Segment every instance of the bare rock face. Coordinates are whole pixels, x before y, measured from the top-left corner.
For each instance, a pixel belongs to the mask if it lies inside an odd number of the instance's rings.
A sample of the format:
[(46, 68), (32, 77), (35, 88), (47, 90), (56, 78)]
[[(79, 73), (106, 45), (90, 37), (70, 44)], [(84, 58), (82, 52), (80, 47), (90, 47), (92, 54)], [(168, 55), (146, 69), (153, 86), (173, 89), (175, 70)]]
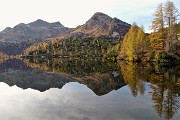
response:
[(21, 23), (17, 25), (13, 28), (8, 27), (4, 29), (4, 30), (0, 32), (0, 52), (2, 52), (8, 54), (19, 54), (25, 49), (31, 45), (36, 44), (43, 41), (48, 39), (49, 38), (53, 38), (68, 32), (72, 30), (71, 29), (63, 26), (60, 22), (49, 23), (45, 21), (39, 19), (35, 21), (28, 24)]
[(125, 35), (128, 31), (131, 25), (116, 18), (112, 18), (109, 16), (103, 13), (97, 12), (83, 25), (77, 27), (73, 29), (65, 27), (59, 22), (49, 23), (45, 21), (39, 19), (35, 21), (28, 24), (21, 23), (17, 25), (13, 28), (8, 27), (4, 29), (4, 30), (0, 32), (0, 52), (7, 54), (19, 54), (23, 52), (26, 48), (32, 45), (49, 40), (51, 39), (49, 38), (63, 39), (67, 39), (72, 38), (70, 39), (75, 40), (81, 37), (93, 37), (95, 38), (100, 37), (104, 37), (110, 39), (116, 39), (122, 40)]
[(101, 13), (97, 12), (99, 13), (95, 13), (91, 18), (92, 19), (90, 19), (86, 22), (85, 27), (86, 27), (89, 28), (87, 27), (91, 28), (95, 26), (100, 26), (105, 27), (110, 24), (111, 24), (112, 18), (105, 14)]
[(79, 26), (76, 28), (69, 34), (65, 36), (66, 38), (71, 37), (69, 38), (74, 38), (82, 37), (80, 36), (80, 32), (82, 36), (83, 33), (84, 36), (93, 37), (98, 37), (102, 36), (110, 38), (117, 38), (122, 39), (128, 31), (131, 25), (116, 18), (112, 18), (109, 16), (103, 13), (97, 12), (83, 25)]

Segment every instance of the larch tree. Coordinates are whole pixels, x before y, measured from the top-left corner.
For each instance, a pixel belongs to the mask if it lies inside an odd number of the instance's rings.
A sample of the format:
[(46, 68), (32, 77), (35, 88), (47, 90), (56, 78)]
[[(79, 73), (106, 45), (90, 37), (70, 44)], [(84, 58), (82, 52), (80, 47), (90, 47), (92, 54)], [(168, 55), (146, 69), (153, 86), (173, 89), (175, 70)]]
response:
[(164, 4), (160, 3), (157, 8), (155, 12), (153, 13), (154, 19), (153, 18), (151, 29), (156, 33), (155, 38), (156, 39), (164, 39), (164, 18), (163, 5)]
[(175, 28), (176, 27), (174, 27), (179, 15), (178, 9), (177, 9), (172, 1), (168, 1), (165, 3), (164, 12), (165, 22), (166, 22), (168, 29), (168, 37), (166, 43), (166, 52), (167, 52), (172, 55), (173, 51), (173, 42), (176, 38), (177, 40), (177, 34)]
[(142, 26), (140, 29), (139, 27), (137, 32), (137, 36), (136, 40), (137, 38), (136, 43), (136, 54), (141, 56), (142, 57), (144, 49), (145, 39), (144, 27)]
[(136, 44), (137, 30), (138, 29), (136, 23), (133, 23), (132, 27), (130, 29), (129, 46), (129, 51), (128, 52), (129, 56), (129, 60), (134, 60), (132, 61), (137, 60), (136, 45), (138, 44)]
[(138, 29), (139, 29), (137, 25), (135, 24), (137, 23), (133, 23), (127, 34), (125, 36), (123, 40), (123, 42), (121, 48), (119, 57), (127, 60), (133, 61), (137, 61), (138, 59), (137, 47), (139, 44), (137, 39)]

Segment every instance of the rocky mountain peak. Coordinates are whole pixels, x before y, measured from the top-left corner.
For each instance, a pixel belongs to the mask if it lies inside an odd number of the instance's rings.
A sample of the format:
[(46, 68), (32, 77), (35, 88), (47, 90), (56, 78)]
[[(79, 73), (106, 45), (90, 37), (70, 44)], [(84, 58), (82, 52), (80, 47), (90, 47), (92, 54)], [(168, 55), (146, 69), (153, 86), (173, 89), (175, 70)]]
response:
[(21, 23), (17, 25), (13, 28), (13, 30), (18, 31), (19, 30), (23, 30), (27, 28), (28, 26), (27, 27), (25, 23)]
[(64, 27), (59, 21), (57, 22), (52, 23), (52, 26), (55, 27)]
[[(116, 38), (122, 40), (125, 35), (128, 31), (131, 25), (116, 18), (112, 18), (109, 16), (103, 13), (99, 12), (97, 12), (83, 25), (78, 27), (71, 32), (72, 33), (68, 35), (71, 36), (76, 36), (72, 38), (76, 38), (81, 37), (81, 36), (82, 35), (85, 36), (96, 37), (103, 36), (109, 38)], [(80, 36), (79, 33), (81, 33), (81, 35)]]
[(34, 23), (49, 23), (41, 19), (36, 19), (38, 20), (34, 21)]
[(107, 24), (109, 24), (112, 19), (111, 17), (103, 13), (99, 12), (96, 13), (85, 23), (92, 26), (100, 25), (103, 26)]
[(39, 19), (35, 21), (28, 24), (28, 25), (32, 27), (37, 27), (35, 28), (40, 27), (64, 27), (60, 22), (56, 22), (52, 23), (47, 22), (40, 19)]
[(84, 37), (95, 37), (93, 38), (101, 37), (105, 37), (111, 39), (117, 40), (122, 40), (125, 35), (128, 31), (131, 25), (116, 18), (112, 18), (109, 16), (103, 13), (99, 12), (96, 12), (84, 25), (78, 26), (79, 27), (73, 29), (65, 27), (59, 22), (50, 23), (39, 19), (33, 22), (26, 24), (22, 23), (17, 25), (13, 28), (6, 28), (4, 31), (0, 32), (0, 52), (2, 52), (8, 54), (18, 54), (31, 45), (33, 45), (43, 41), (50, 40), (49, 38), (52, 38), (57, 37), (60, 39), (67, 39), (71, 38), (75, 40), (83, 36)]
[(107, 15), (107, 14), (99, 12), (96, 12), (92, 17), (100, 16), (109, 17), (111, 17)]
[(1, 32), (4, 33), (5, 33), (11, 30), (13, 28), (9, 27), (7, 27)]
[(37, 20), (28, 24), (31, 26), (34, 27), (45, 27), (49, 26), (49, 23), (40, 19)]
[(9, 28), (9, 27), (0, 32), (0, 52), (8, 54), (19, 54), (25, 49), (31, 45), (36, 44), (43, 41), (49, 40), (49, 38), (53, 38), (65, 33), (66, 33), (72, 30), (71, 29), (63, 26), (60, 22), (56, 22), (52, 23), (47, 22), (40, 19), (39, 19), (35, 21), (27, 24), (23, 23), (21, 23), (12, 28)]

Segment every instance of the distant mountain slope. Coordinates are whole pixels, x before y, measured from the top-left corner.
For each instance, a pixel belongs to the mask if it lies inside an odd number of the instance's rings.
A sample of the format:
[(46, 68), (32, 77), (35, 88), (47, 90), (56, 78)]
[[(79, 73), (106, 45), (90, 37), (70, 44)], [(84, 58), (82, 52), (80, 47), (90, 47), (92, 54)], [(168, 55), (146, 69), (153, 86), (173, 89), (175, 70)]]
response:
[(19, 54), (25, 49), (31, 45), (36, 44), (45, 40), (48, 38), (53, 38), (68, 32), (72, 30), (71, 29), (63, 26), (60, 22), (50, 23), (39, 19), (35, 21), (28, 24), (21, 23), (17, 25), (13, 28), (8, 27), (4, 29), (4, 30), (0, 32), (0, 52), (2, 52), (8, 54)]
[(122, 39), (128, 31), (131, 25), (116, 18), (112, 18), (109, 16), (103, 13), (97, 12), (83, 25), (79, 26), (73, 30), (73, 31), (68, 34), (62, 36), (61, 38), (69, 38), (76, 39), (83, 36), (94, 37), (98, 37), (102, 36), (110, 38), (117, 38)]
[[(62, 56), (77, 57), (93, 57), (102, 56), (106, 53), (109, 52), (111, 47), (117, 45), (117, 46), (113, 48), (114, 50), (112, 51), (115, 51), (115, 49), (118, 49), (120, 41), (122, 41), (124, 36), (128, 32), (131, 25), (116, 18), (112, 18), (107, 15), (103, 13), (98, 12), (93, 15), (84, 25), (79, 26), (66, 34), (62, 34), (60, 37), (56, 37), (50, 41), (45, 43), (41, 43), (36, 46), (32, 46), (26, 49), (24, 53), (25, 55), (36, 56), (42, 55), (48, 57), (53, 56), (51, 55), (62, 57)], [(117, 56), (118, 53), (114, 52), (111, 55)]]
[(99, 73), (91, 74), (92, 75), (87, 75), (83, 77), (76, 77), (69, 73), (61, 73), (59, 72), (55, 74), (51, 71), (46, 71), (38, 70), (36, 67), (35, 69), (31, 68), (32, 67), (38, 66), (38, 64), (34, 63), (30, 63), (27, 65), (33, 65), (30, 67), (28, 67), (25, 63), (20, 60), (14, 59), (10, 59), (1, 64), (0, 62), (0, 83), (3, 82), (9, 85), (9, 86), (13, 86), (15, 85), (23, 89), (27, 89), (29, 88), (43, 92), (52, 88), (56, 88), (60, 89), (66, 84), (72, 82), (77, 82), (85, 85), (92, 90), (95, 94), (99, 96), (107, 94), (113, 90), (117, 90), (126, 85), (124, 81), (123, 80), (122, 76), (118, 75), (119, 76), (112, 76), (111, 74), (107, 73), (102, 73), (104, 74)]
[(57, 40), (62, 40), (71, 38), (71, 40), (75, 40), (81, 37), (89, 37), (96, 38), (101, 37), (105, 38), (109, 40), (110, 39), (122, 40), (125, 35), (128, 31), (131, 25), (116, 18), (112, 18), (109, 16), (103, 13), (97, 12), (83, 25), (77, 27), (73, 29), (68, 28), (63, 26), (61, 23), (57, 22), (53, 23), (49, 23), (39, 19), (34, 22), (32, 22), (28, 24), (21, 23), (17, 25), (13, 28), (8, 27), (3, 30), (0, 34), (0, 52), (2, 52), (8, 54), (18, 54), (22, 53), (25, 49), (32, 45), (48, 40), (48, 38), (54, 38)]

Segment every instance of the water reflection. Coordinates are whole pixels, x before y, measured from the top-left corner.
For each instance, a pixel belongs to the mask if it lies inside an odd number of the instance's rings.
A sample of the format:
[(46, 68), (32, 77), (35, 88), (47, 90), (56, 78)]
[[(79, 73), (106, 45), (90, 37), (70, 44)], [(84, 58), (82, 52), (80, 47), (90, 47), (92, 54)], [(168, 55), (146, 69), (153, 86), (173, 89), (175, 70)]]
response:
[(153, 104), (154, 102), (154, 107), (157, 113), (160, 117), (164, 117), (166, 119), (172, 119), (174, 114), (179, 110), (179, 106), (180, 99), (179, 101), (180, 91), (180, 81), (179, 77), (180, 75), (178, 66), (174, 67), (172, 67), (165, 65), (152, 64), (148, 64), (142, 65), (144, 64), (131, 63), (119, 62), (121, 69), (122, 74), (125, 81), (128, 85), (130, 89), (133, 96), (137, 96), (138, 91), (142, 96), (144, 94), (145, 88), (144, 86), (144, 82), (149, 82), (151, 90), (148, 91), (152, 98)]
[(51, 72), (59, 74), (60, 73), (68, 74), (70, 76), (76, 81), (82, 84), (84, 84), (89, 88), (97, 95), (99, 96), (104, 95), (108, 93), (113, 90), (116, 90), (120, 88), (125, 85), (126, 85), (124, 81), (123, 80), (122, 75), (120, 74), (119, 67), (119, 63), (109, 62), (99, 59), (57, 59), (49, 60), (43, 59), (45, 60), (35, 59), (29, 59), (31, 60), (26, 60), (25, 62), (29, 67), (33, 68), (37, 68), (42, 70), (51, 71)]
[[(22, 61), (14, 59), (13, 60), (9, 60), (4, 63), (0, 68), (2, 72), (1, 72), (0, 76), (0, 81), (6, 83), (11, 86), (15, 85), (21, 88), (25, 89), (30, 88), (41, 91), (42, 92), (47, 90), (51, 88), (57, 88), (61, 89), (64, 85), (70, 82), (78, 82), (85, 85), (92, 90), (95, 94), (99, 96), (104, 95), (112, 91), (112, 90), (116, 90), (120, 88), (125, 85), (126, 85), (123, 80), (121, 75), (115, 70), (118, 70), (118, 64), (115, 65), (111, 63), (112, 64), (107, 64), (105, 63), (99, 64), (99, 61), (87, 61), (81, 62), (82, 64), (80, 65), (80, 62), (74, 61), (70, 62), (71, 63), (75, 65), (72, 65), (68, 63), (69, 61), (65, 60), (66, 63), (61, 64), (56, 61), (53, 61), (38, 63), (30, 61), (28, 63), (26, 60), (27, 67)], [(85, 63), (87, 67), (83, 68), (83, 63), (84, 65)], [(48, 71), (42, 71), (38, 69), (46, 70)], [(83, 72), (78, 72), (78, 71), (82, 71)], [(31, 69), (34, 68), (36, 69)], [(53, 73), (55, 72), (56, 74)]]
[(64, 75), (58, 75), (46, 72), (28, 67), (25, 63), (20, 60), (14, 59), (10, 59), (4, 62), (5, 63), (0, 64), (0, 82), (3, 82), (9, 85), (9, 86), (13, 86), (15, 85), (23, 89), (26, 89), (31, 88), (42, 92), (47, 90), (51, 88), (57, 88), (61, 89), (65, 84), (70, 82), (74, 82), (72, 78), (71, 80), (71, 77)]
[(37, 68), (42, 70), (51, 71), (55, 73), (65, 73), (72, 74), (78, 76), (84, 76), (93, 73), (108, 73), (112, 71), (119, 71), (119, 64), (115, 62), (109, 62), (99, 58), (95, 59), (84, 59), (70, 58), (64, 59), (58, 58), (60, 59), (50, 59), (52, 60), (46, 59), (25, 59), (24, 61), (27, 65), (28, 66), (32, 68)]
[[(180, 81), (179, 76), (176, 69), (171, 68), (166, 71), (163, 72), (161, 71), (156, 72), (156, 74), (151, 75), (151, 80), (150, 78), (152, 85), (151, 83), (151, 87), (152, 91), (150, 92), (152, 97), (152, 99), (154, 103), (155, 110), (156, 110), (159, 116), (164, 117), (167, 119), (169, 119), (173, 118), (173, 116), (179, 109), (179, 105), (180, 87)], [(157, 82), (155, 81), (160, 80)]]
[[(154, 120), (158, 118), (156, 114), (151, 106), (147, 101), (148, 97), (145, 95), (146, 101), (137, 95), (136, 99), (132, 99), (127, 87), (123, 87), (120, 92), (114, 91), (106, 95), (99, 97), (95, 95), (84, 85), (76, 83), (70, 83), (66, 85), (61, 90), (57, 89), (51, 89), (42, 93), (30, 89), (22, 90), (14, 86), (10, 88), (4, 84), (0, 84), (0, 107), (1, 105), (0, 112), (0, 118), (3, 120), (62, 120), (144, 120), (148, 119)], [(2, 89), (4, 90), (2, 93)]]
[[(25, 89), (30, 88), (38, 90), (42, 92), (50, 89), (51, 88), (58, 88), (62, 90), (66, 96), (75, 96), (67, 91), (70, 87), (67, 89), (61, 89), (65, 84), (73, 82), (77, 82), (85, 85), (93, 91), (97, 95), (102, 97), (100, 98), (102, 103), (102, 109), (106, 109), (112, 106), (106, 105), (109, 104), (115, 104), (115, 103), (123, 108), (123, 109), (116, 108), (116, 105), (110, 110), (106, 110), (107, 114), (112, 114), (116, 116), (108, 119), (116, 119), (120, 118), (129, 119), (161, 119), (179, 119), (180, 113), (179, 109), (180, 97), (180, 79), (179, 66), (162, 65), (154, 64), (142, 64), (123, 62), (110, 62), (100, 59), (93, 60), (85, 59), (87, 60), (73, 59), (58, 59), (46, 60), (35, 59), (31, 60), (25, 60), (26, 65), (19, 60), (11, 60), (7, 61), (0, 65), (0, 81), (4, 82), (11, 86), (15, 85), (21, 88)], [(101, 104), (100, 101), (98, 102), (97, 98), (91, 97), (93, 96), (91, 92), (87, 92), (89, 94), (83, 93), (83, 96), (79, 95), (74, 98), (81, 103), (84, 98), (85, 97), (94, 102), (92, 103), (87, 100), (91, 104), (95, 106)], [(149, 115), (145, 113), (143, 116), (139, 114), (135, 111), (140, 107), (144, 108), (140, 110), (142, 113), (146, 111)], [(79, 94), (87, 90), (84, 86), (81, 90), (73, 94)], [(158, 117), (152, 112), (151, 108), (152, 104), (154, 109), (159, 117)], [(98, 119), (96, 118), (90, 118), (86, 116), (82, 119)], [(105, 119), (109, 116), (103, 115), (107, 117), (98, 117), (101, 119)], [(84, 107), (82, 112), (88, 110)], [(81, 107), (75, 106), (75, 108), (82, 109)], [(130, 97), (130, 93), (134, 97), (134, 99)], [(94, 111), (101, 110), (93, 108)], [(119, 102), (115, 102), (114, 100), (120, 100)], [(72, 115), (70, 119), (75, 119)], [(117, 115), (120, 114), (120, 110), (121, 112), (121, 117)], [(113, 109), (114, 107), (115, 113), (113, 114)], [(130, 109), (134, 109), (134, 111), (129, 111)], [(113, 97), (112, 94), (117, 94)], [(103, 103), (104, 100), (109, 100), (107, 101)], [(82, 98), (81, 100), (80, 100), (76, 98)], [(94, 112), (92, 115), (96, 116)], [(116, 92), (112, 90), (118, 90)], [(127, 104), (124, 107), (123, 104)], [(87, 111), (91, 113), (93, 111)], [(69, 116), (68, 117), (63, 119), (67, 119)], [(75, 83), (78, 87), (77, 83)], [(64, 106), (62, 106), (65, 110)]]

